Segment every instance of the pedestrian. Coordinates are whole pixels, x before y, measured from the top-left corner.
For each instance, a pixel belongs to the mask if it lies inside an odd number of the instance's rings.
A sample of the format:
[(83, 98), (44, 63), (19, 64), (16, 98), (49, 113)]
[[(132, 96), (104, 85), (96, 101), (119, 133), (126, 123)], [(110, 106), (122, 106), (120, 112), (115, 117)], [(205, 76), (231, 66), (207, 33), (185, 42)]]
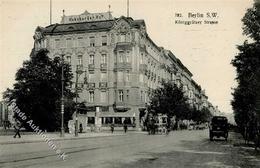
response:
[(151, 134), (154, 135), (155, 135), (156, 130), (155, 119), (153, 117), (151, 120)]
[(79, 125), (80, 128), (79, 129), (81, 134), (83, 132), (83, 128), (82, 124)]
[(16, 138), (17, 134), (20, 139), (21, 137), (20, 133), (21, 123), (20, 122), (16, 120), (15, 124), (14, 125), (15, 133), (14, 138)]
[(127, 131), (127, 123), (125, 119), (123, 124), (124, 130), (125, 134)]
[(114, 131), (114, 127), (115, 129), (114, 123), (111, 123), (110, 128), (111, 128), (111, 132), (113, 135)]

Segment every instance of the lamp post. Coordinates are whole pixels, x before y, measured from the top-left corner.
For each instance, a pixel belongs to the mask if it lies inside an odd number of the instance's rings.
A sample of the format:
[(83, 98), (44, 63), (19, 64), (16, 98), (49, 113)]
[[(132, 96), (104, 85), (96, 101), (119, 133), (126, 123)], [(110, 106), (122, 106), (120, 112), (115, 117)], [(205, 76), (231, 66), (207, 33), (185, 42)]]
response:
[(78, 75), (79, 71), (78, 70), (78, 65), (76, 68), (76, 76), (75, 91), (76, 96), (75, 101), (76, 105), (75, 112), (75, 137), (79, 136), (78, 135), (78, 105), (77, 102), (78, 104), (77, 100), (78, 102), (77, 96), (78, 98)]
[(61, 93), (62, 91), (61, 100), (61, 137), (64, 137), (64, 55), (62, 55), (62, 73), (61, 78), (62, 84)]

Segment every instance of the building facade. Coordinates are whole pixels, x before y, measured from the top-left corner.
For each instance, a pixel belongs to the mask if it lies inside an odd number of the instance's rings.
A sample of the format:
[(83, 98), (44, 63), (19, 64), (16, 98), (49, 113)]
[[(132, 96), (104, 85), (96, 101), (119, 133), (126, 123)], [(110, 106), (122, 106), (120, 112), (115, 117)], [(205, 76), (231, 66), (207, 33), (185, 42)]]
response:
[(11, 105), (10, 107), (6, 101), (0, 101), (0, 126), (2, 126), (6, 128), (7, 127), (9, 128), (14, 122), (14, 117), (13, 119), (14, 111), (12, 107)]
[(87, 129), (94, 124), (105, 127), (113, 123), (119, 126), (125, 121), (139, 128), (141, 121), (140, 121), (149, 99), (149, 92), (161, 85), (162, 80), (170, 80), (183, 87), (185, 93), (189, 99), (190, 104), (200, 108), (205, 105), (202, 95), (204, 94), (200, 87), (192, 78), (192, 74), (172, 52), (156, 45), (149, 36), (147, 32), (144, 20), (135, 20), (130, 17), (113, 18), (110, 12), (92, 14), (87, 11), (80, 15), (67, 16), (63, 15), (61, 24), (53, 24), (43, 28), (37, 26), (34, 37), (34, 48), (36, 51), (42, 48), (47, 48), (50, 52), (49, 56), (52, 58), (63, 56), (71, 66), (74, 78), (71, 84), (71, 89), (75, 91), (76, 78), (77, 76), (77, 90), (79, 94), (79, 102), (83, 102), (87, 106), (89, 110), (78, 115), (79, 124), (82, 124), (83, 130)]

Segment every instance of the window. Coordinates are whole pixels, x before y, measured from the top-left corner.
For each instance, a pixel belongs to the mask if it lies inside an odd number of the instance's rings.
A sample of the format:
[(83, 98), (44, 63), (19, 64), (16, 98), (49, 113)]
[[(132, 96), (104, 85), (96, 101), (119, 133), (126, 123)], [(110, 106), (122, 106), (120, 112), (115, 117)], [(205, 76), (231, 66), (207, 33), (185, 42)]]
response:
[(126, 41), (129, 42), (131, 41), (131, 34), (129, 32), (126, 37)]
[(90, 39), (90, 46), (93, 47), (95, 46), (95, 38), (96, 37), (92, 36), (88, 39)]
[(112, 117), (105, 117), (105, 124), (111, 124), (113, 121)]
[(140, 64), (143, 64), (144, 60), (144, 58), (142, 57), (144, 57), (143, 54), (144, 53), (141, 53)]
[(144, 76), (145, 75), (141, 74), (139, 76), (139, 80), (142, 84), (144, 81)]
[(117, 72), (118, 83), (119, 82), (123, 82), (123, 72), (119, 72), (121, 71)]
[(185, 92), (188, 90), (187, 86), (186, 84), (183, 88)]
[(84, 47), (85, 43), (84, 45), (84, 41), (83, 37), (78, 37), (78, 41), (77, 39), (78, 43), (78, 47)]
[(141, 91), (140, 94), (140, 100), (143, 101), (143, 91)]
[(60, 48), (60, 39), (55, 39), (54, 44), (54, 48)]
[(89, 64), (94, 64), (94, 55), (92, 54), (88, 57), (90, 57)]
[(123, 51), (119, 51), (119, 58), (118, 58), (120, 63), (124, 62), (123, 61), (123, 57), (124, 53)]
[(106, 96), (107, 98), (106, 94), (107, 96), (106, 91), (101, 91), (100, 97), (100, 101), (103, 103), (107, 102), (106, 101)]
[(126, 35), (125, 34), (121, 34), (119, 37), (119, 42), (125, 42), (126, 40)]
[(179, 88), (181, 84), (179, 79), (178, 81), (177, 79), (176, 84), (178, 88)]
[(82, 65), (82, 55), (79, 55), (78, 58), (78, 65)]
[(89, 91), (89, 102), (93, 103), (94, 101), (94, 91)]
[(101, 73), (101, 81), (106, 81), (106, 73)]
[(73, 46), (73, 42), (71, 38), (67, 38), (66, 41), (66, 47), (68, 48), (72, 48)]
[(95, 124), (95, 117), (88, 117), (88, 124)]
[(106, 64), (107, 62), (107, 55), (106, 54), (102, 54), (101, 57), (101, 64)]
[(191, 91), (189, 91), (189, 98), (192, 99), (193, 97), (193, 92)]
[(67, 56), (66, 59), (69, 64), (71, 63), (71, 56)]
[(92, 83), (94, 80), (94, 74), (90, 73), (89, 75), (89, 79)]
[(106, 46), (107, 44), (107, 36), (102, 36), (102, 46)]
[(123, 102), (123, 96), (124, 98), (123, 91), (124, 90), (119, 90), (118, 94), (119, 92), (118, 96), (120, 96), (118, 98), (119, 102)]
[(120, 117), (115, 117), (114, 119), (114, 123), (117, 124), (122, 124), (122, 118)]
[(128, 102), (129, 100), (129, 90), (127, 90), (126, 98)]
[(130, 75), (129, 71), (126, 71), (126, 82), (129, 82), (130, 80)]
[(125, 117), (124, 123), (127, 124), (132, 124), (132, 122), (130, 118), (131, 117)]
[(127, 50), (126, 57), (126, 62), (129, 63), (130, 56), (130, 52), (128, 51)]

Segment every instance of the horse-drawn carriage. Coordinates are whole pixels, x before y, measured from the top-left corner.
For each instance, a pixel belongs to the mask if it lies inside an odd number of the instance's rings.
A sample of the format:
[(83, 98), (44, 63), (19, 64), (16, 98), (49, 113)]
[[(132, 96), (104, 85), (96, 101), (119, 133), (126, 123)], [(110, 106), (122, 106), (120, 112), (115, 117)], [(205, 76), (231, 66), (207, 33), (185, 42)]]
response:
[(151, 116), (148, 118), (147, 119), (147, 129), (148, 133), (153, 135), (156, 134), (168, 134), (170, 128), (170, 124), (168, 120), (166, 115), (159, 115), (157, 116)]

